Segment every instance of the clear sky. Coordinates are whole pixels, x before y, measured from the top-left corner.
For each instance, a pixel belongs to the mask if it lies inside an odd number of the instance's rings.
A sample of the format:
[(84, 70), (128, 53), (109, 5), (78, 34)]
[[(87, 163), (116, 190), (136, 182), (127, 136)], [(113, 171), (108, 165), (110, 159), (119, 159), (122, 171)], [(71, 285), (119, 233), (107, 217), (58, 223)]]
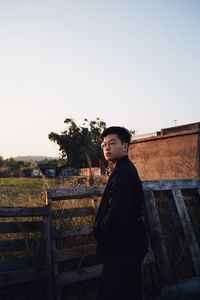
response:
[(59, 133), (65, 129), (64, 120), (69, 117), (73, 118), (78, 125), (82, 125), (84, 118), (94, 120), (98, 117), (104, 120), (108, 126), (113, 125), (125, 126), (129, 129), (135, 129), (137, 134), (153, 132), (166, 127), (175, 126), (173, 120), (177, 119), (177, 125), (200, 121), (200, 2), (196, 0), (138, 1), (96, 0), (0, 0), (0, 7), (0, 154), (5, 158), (20, 155), (39, 155), (58, 156), (58, 146), (48, 139), (48, 134), (52, 131)]

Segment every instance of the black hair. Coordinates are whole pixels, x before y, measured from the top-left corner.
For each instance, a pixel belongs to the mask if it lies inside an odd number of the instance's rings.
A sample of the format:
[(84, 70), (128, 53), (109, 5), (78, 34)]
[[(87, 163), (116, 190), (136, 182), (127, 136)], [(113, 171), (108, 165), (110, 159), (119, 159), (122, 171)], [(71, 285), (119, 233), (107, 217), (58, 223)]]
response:
[(121, 141), (122, 143), (126, 143), (130, 144), (131, 139), (131, 135), (129, 131), (124, 127), (114, 126), (112, 126), (107, 128), (102, 132), (101, 137), (102, 141), (103, 139), (103, 138), (107, 136), (109, 134), (116, 134)]

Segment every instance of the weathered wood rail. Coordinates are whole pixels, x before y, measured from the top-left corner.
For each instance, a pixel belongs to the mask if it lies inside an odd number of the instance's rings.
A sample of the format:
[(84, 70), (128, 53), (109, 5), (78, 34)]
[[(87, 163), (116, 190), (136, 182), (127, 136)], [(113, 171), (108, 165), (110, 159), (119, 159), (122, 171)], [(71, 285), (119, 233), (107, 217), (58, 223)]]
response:
[[(200, 295), (200, 279), (199, 275), (200, 271), (200, 241), (199, 237), (200, 229), (200, 218), (198, 218), (198, 222), (194, 229), (192, 222), (194, 215), (192, 217), (190, 206), (192, 201), (191, 196), (188, 202), (187, 196), (189, 195), (194, 197), (196, 201), (194, 208), (200, 217), (200, 180), (179, 180), (169, 181), (165, 181), (151, 182), (145, 182), (143, 183), (145, 194), (146, 213), (152, 247), (155, 255), (155, 262), (158, 266), (161, 289), (161, 298), (168, 299), (178, 299), (182, 296)], [(167, 220), (168, 224), (162, 222), (162, 217), (164, 217), (159, 210), (159, 202), (155, 200), (155, 193), (160, 191), (166, 193), (168, 207), (164, 206), (165, 214), (168, 209)], [(177, 260), (181, 260), (179, 255), (182, 255), (182, 266), (186, 271), (190, 265), (188, 274), (182, 275), (177, 278), (176, 269), (173, 265), (177, 262), (173, 259), (173, 255), (175, 255)], [(182, 247), (176, 254), (177, 249), (174, 249), (174, 254), (170, 248), (171, 244), (168, 241), (173, 238), (173, 243), (176, 248), (176, 243), (180, 243)], [(166, 227), (171, 227), (171, 235), (166, 235)]]
[[(47, 205), (39, 208), (0, 208), (0, 218), (36, 217), (40, 216), (40, 220), (27, 222), (20, 220), (1, 222), (0, 227), (0, 234), (25, 232), (40, 232), (40, 237), (0, 241), (0, 252), (5, 253), (11, 251), (26, 251), (31, 253), (38, 250), (38, 242), (45, 253), (43, 264), (38, 265), (27, 255), (17, 258), (0, 260), (0, 286), (8, 286), (23, 282), (43, 280), (47, 291), (47, 299), (70, 299), (70, 294), (64, 297), (63, 292), (66, 288), (89, 282), (98, 278), (101, 274), (102, 265), (95, 256), (96, 248), (93, 232), (93, 222), (104, 187), (95, 188), (91, 187), (79, 188), (65, 189), (48, 189), (47, 194)], [(192, 180), (178, 180), (144, 181), (143, 186), (145, 194), (145, 214), (151, 246), (143, 264), (145, 277), (149, 283), (147, 271), (150, 270), (150, 285), (146, 286), (145, 299), (180, 299), (181, 296), (200, 295), (200, 201), (200, 179)]]
[[(53, 299), (52, 268), (50, 245), (50, 221), (49, 217), (50, 211), (48, 206), (44, 207), (0, 207), (0, 216), (4, 221), (0, 223), (0, 232), (1, 236), (0, 245), (0, 253), (1, 257), (0, 264), (0, 281), (1, 299), (9, 299), (13, 296), (8, 295), (7, 291), (14, 285), (19, 284), (25, 284), (36, 281), (42, 281), (46, 289), (44, 292), (49, 300)], [(41, 220), (35, 221), (21, 221), (20, 219), (26, 217), (37, 217)], [(37, 233), (38, 237), (31, 237), (31, 233)]]
[[(145, 194), (145, 212), (149, 233), (151, 245), (150, 251), (144, 262), (144, 267), (150, 264), (154, 264), (157, 269), (157, 278), (153, 278), (159, 285), (160, 298), (165, 299), (174, 299), (182, 294), (192, 294), (198, 292), (200, 296), (200, 284), (199, 272), (200, 270), (200, 260), (199, 241), (196, 236), (197, 232), (194, 232), (190, 216), (184, 200), (183, 191), (196, 192), (195, 196), (199, 204), (200, 190), (200, 180), (163, 180), (161, 181), (143, 181), (143, 187)], [(56, 299), (62, 299), (61, 291), (64, 286), (99, 277), (101, 274), (102, 264), (89, 265), (83, 268), (79, 265), (76, 269), (70, 270), (59, 271), (59, 264), (78, 258), (82, 261), (85, 256), (95, 255), (95, 243), (90, 243), (73, 247), (57, 248), (58, 239), (87, 235), (92, 235), (93, 227), (93, 223), (87, 224), (58, 231), (52, 230), (52, 247), (55, 275), (55, 279)], [(48, 197), (49, 205), (60, 200), (64, 200), (86, 198), (90, 201), (90, 207), (73, 208), (62, 211), (62, 215), (73, 218), (78, 216), (85, 217), (89, 215), (95, 215), (98, 208), (98, 201), (94, 198), (102, 194), (104, 188), (91, 188), (79, 189), (53, 189), (48, 191)], [(180, 267), (174, 267), (173, 253), (169, 243), (172, 238), (174, 245), (180, 237), (178, 253), (176, 248), (175, 251), (176, 258), (181, 260), (183, 272), (177, 277)], [(168, 218), (171, 214), (170, 226), (172, 227), (172, 236), (167, 235), (165, 225), (162, 221), (162, 213), (166, 214), (167, 208), (162, 209), (163, 203), (165, 207), (168, 202)], [(186, 271), (189, 266), (185, 264), (184, 258), (190, 265), (190, 274), (184, 274), (184, 268)], [(53, 218), (61, 217), (61, 213), (59, 209), (58, 211), (52, 214)], [(179, 255), (179, 251), (183, 257), (182, 262)], [(163, 195), (167, 197), (163, 200)]]

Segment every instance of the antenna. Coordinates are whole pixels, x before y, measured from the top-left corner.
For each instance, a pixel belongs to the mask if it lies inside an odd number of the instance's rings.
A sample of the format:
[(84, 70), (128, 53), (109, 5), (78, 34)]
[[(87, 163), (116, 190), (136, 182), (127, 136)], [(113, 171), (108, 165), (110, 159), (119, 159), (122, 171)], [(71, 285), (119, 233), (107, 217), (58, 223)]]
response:
[(175, 127), (178, 120), (176, 119), (171, 121), (175, 123)]

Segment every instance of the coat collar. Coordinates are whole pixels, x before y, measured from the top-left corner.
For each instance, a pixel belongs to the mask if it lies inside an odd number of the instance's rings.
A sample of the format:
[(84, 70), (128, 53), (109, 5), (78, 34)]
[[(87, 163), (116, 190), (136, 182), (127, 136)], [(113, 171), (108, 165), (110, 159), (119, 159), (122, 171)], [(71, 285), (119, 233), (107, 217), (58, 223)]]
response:
[(120, 157), (116, 163), (115, 168), (120, 164), (123, 162), (128, 160), (128, 158), (129, 160), (128, 155), (123, 155), (125, 156)]
[(114, 173), (115, 175), (115, 172), (116, 168), (124, 162), (129, 160), (128, 155), (123, 155), (125, 156), (120, 157), (117, 161), (115, 166), (112, 170), (109, 177), (109, 181), (113, 176)]
[(111, 170), (110, 176), (109, 174), (109, 179), (111, 179), (113, 175), (114, 174), (117, 167), (122, 163), (128, 160), (129, 160), (128, 155), (125, 155), (121, 157), (117, 160), (115, 167)]

